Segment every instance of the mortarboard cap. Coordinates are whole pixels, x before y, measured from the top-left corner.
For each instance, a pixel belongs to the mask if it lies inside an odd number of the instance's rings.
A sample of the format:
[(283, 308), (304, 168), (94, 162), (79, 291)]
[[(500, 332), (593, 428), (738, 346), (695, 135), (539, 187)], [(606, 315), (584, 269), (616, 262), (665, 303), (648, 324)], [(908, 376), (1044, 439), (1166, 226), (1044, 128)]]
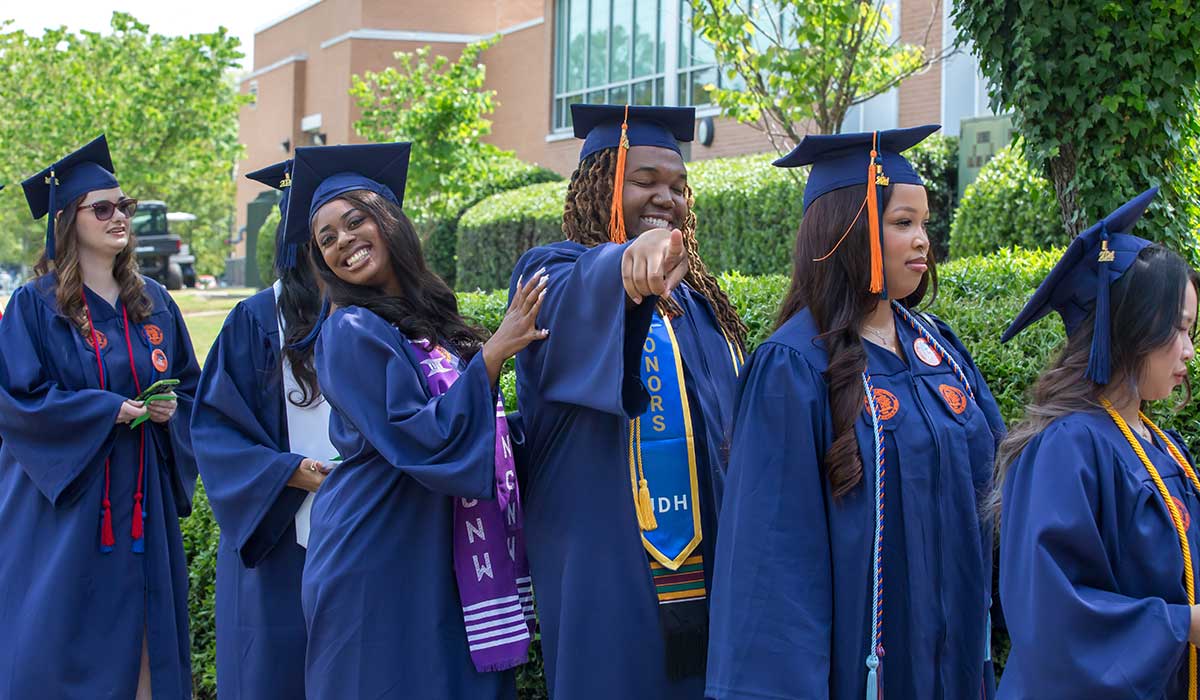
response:
[(92, 191), (119, 187), (116, 178), (105, 136), (101, 135), (89, 143), (25, 180), (22, 185), (32, 215), (35, 220), (48, 215), (46, 242), (46, 256), (53, 260), (55, 252), (55, 216), (67, 204)]
[(1090, 313), (1095, 309), (1095, 324), (1091, 351), (1086, 377), (1098, 384), (1107, 384), (1110, 377), (1110, 331), (1109, 288), (1134, 264), (1140, 251), (1151, 242), (1128, 233), (1141, 217), (1157, 193), (1158, 188), (1151, 188), (1120, 207), (1075, 238), (1016, 318), (1001, 337), (1001, 342), (1006, 342), (1030, 325), (1053, 311), (1059, 312), (1069, 336), (1073, 334)]
[(912, 128), (856, 133), (806, 136), (790, 153), (773, 162), (776, 167), (812, 166), (806, 184), (803, 203), (804, 210), (818, 197), (832, 191), (852, 186), (867, 185), (867, 199), (863, 208), (868, 212), (871, 253), (871, 273), (870, 292), (887, 296), (883, 269), (881, 220), (883, 208), (882, 188), (895, 184), (924, 184), (911, 165), (900, 153), (917, 144), (939, 129), (940, 125), (926, 125)]
[(678, 141), (690, 141), (694, 138), (695, 112), (694, 107), (672, 107), (617, 105), (572, 104), (571, 109), (575, 137), (585, 140), (578, 159), (583, 160), (593, 153), (609, 148), (617, 148), (617, 162), (615, 168), (613, 194), (610, 206), (609, 238), (612, 242), (625, 243), (627, 239), (621, 204), (626, 156), (629, 146), (652, 146), (670, 149), (681, 154)]
[(321, 207), (341, 195), (351, 191), (365, 190), (374, 192), (402, 207), (411, 147), (409, 141), (383, 144), (349, 145), (296, 148), (291, 171), (291, 186), (284, 218), (284, 249), (277, 265), (285, 268), (294, 263), (296, 249), (310, 238), (312, 219)]

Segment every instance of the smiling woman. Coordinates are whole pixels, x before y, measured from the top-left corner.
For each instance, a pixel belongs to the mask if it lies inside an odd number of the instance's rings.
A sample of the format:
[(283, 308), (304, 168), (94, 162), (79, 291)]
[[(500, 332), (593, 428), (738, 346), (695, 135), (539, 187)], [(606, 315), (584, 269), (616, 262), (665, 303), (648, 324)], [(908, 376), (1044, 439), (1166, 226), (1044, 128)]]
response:
[[(189, 514), (196, 475), (188, 423), (199, 372), (182, 315), (164, 287), (138, 274), (129, 224), (137, 203), (123, 195), (103, 136), (22, 183), (33, 216), (48, 218), (46, 247), (36, 267), (37, 278), (15, 291), (0, 331), (0, 485), (0, 518), (11, 536), (6, 539), (7, 555), (0, 559), (0, 645), (15, 654), (0, 666), (0, 686), (16, 697), (92, 698), (109, 695), (127, 698), (186, 697), (191, 687), (186, 609), (188, 577), (178, 519)], [(148, 404), (132, 399), (163, 379), (177, 379), (173, 397)], [(150, 422), (127, 425), (147, 415)]]

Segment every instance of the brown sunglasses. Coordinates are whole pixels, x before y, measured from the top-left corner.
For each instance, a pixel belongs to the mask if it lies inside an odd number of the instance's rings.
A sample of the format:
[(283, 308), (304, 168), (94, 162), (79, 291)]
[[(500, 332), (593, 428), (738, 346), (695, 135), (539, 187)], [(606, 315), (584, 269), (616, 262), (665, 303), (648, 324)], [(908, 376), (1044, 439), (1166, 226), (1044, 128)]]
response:
[(82, 211), (86, 209), (91, 209), (96, 218), (100, 221), (107, 221), (111, 219), (116, 211), (120, 210), (126, 217), (131, 219), (136, 211), (138, 203), (138, 200), (130, 198), (123, 198), (116, 202), (105, 200), (97, 201), (89, 205), (85, 205), (78, 207), (78, 211)]

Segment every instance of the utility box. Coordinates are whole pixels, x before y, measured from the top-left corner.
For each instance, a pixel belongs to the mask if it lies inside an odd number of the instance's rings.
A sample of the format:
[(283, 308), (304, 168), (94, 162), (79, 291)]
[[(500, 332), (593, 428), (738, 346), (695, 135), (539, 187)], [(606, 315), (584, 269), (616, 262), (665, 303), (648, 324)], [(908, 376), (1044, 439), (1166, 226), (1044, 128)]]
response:
[(968, 118), (961, 121), (959, 142), (957, 195), (960, 201), (967, 186), (974, 181), (985, 164), (1000, 150), (1011, 143), (1014, 133), (1011, 117), (1007, 115)]

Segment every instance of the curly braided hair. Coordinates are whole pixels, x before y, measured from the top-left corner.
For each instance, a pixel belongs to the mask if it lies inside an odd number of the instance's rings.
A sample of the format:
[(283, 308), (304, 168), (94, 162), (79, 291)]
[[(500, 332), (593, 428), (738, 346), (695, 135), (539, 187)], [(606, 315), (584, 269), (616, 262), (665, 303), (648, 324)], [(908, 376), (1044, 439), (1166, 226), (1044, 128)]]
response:
[[(607, 148), (586, 157), (571, 176), (565, 203), (562, 229), (566, 239), (590, 247), (609, 242), (608, 234), (616, 156), (616, 148)], [(684, 280), (691, 288), (705, 297), (712, 306), (720, 326), (729, 339), (745, 349), (748, 330), (716, 278), (707, 268), (699, 254), (696, 232), (697, 219), (693, 209), (694, 197), (690, 186), (685, 189), (688, 210), (681, 228), (689, 268)], [(661, 298), (658, 303), (658, 312), (665, 316), (678, 316), (684, 312), (674, 299)]]

